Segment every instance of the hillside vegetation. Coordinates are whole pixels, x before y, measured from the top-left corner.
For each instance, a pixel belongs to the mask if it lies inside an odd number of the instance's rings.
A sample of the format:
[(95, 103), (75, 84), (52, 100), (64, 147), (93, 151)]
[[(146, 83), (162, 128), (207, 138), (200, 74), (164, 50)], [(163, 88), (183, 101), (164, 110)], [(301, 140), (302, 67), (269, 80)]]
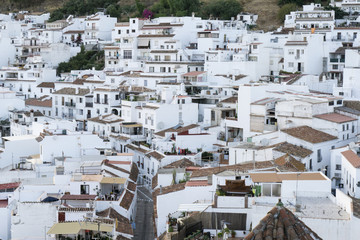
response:
[[(117, 17), (119, 21), (127, 21), (129, 17), (144, 17), (177, 16), (190, 16), (193, 12), (198, 16), (205, 18), (210, 18), (229, 19), (233, 16), (242, 11), (258, 14), (259, 16), (257, 29), (261, 29), (266, 31), (273, 30), (282, 25), (284, 16), (293, 10), (300, 9), (302, 5), (312, 2), (311, 0), (0, 0), (0, 11), (3, 12), (26, 10), (33, 12), (51, 11), (51, 21), (66, 18), (68, 15), (81, 16), (92, 14), (98, 11), (104, 11), (113, 17)], [(327, 1), (322, 3), (327, 6)]]

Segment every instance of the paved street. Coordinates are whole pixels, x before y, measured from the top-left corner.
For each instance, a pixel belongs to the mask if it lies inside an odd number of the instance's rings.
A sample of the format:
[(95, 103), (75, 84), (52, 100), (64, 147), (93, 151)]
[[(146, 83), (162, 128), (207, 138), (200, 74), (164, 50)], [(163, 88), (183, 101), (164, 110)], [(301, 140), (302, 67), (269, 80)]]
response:
[(152, 196), (150, 192), (144, 187), (138, 187), (137, 194), (137, 203), (136, 224), (136, 228), (134, 232), (134, 239), (137, 240), (145, 240), (154, 239), (153, 222), (152, 220), (153, 216), (153, 207)]

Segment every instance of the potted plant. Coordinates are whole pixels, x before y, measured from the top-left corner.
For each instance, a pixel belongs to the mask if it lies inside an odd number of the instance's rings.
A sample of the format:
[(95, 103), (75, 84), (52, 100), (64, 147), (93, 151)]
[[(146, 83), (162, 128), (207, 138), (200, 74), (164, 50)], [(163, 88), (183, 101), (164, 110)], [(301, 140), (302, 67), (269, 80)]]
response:
[(231, 236), (234, 237), (236, 236), (236, 232), (233, 230), (231, 230)]

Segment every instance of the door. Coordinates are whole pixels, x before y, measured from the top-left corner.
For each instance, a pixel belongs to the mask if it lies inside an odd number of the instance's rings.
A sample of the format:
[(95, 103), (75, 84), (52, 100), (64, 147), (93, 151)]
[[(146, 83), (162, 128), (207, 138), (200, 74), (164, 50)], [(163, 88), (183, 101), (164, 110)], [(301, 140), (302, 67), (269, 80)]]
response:
[(298, 66), (297, 69), (298, 67), (297, 71), (301, 72), (302, 69), (301, 66), (303, 64), (299, 63), (298, 62)]

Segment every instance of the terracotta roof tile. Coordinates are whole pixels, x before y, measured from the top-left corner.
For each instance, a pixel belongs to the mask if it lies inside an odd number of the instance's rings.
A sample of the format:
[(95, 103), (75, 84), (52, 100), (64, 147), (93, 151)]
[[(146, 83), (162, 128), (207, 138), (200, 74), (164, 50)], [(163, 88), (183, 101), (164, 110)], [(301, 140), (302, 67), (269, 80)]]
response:
[(253, 230), (246, 236), (245, 236), (244, 240), (257, 240), (286, 239), (293, 240), (297, 239), (312, 240), (318, 240), (322, 239), (289, 210), (287, 208), (283, 207), (281, 202), (281, 205), (279, 204), (267, 213), (267, 214)]
[(8, 205), (8, 200), (6, 199), (4, 200), (0, 200), (0, 208), (6, 208)]
[(183, 132), (187, 131), (193, 128), (199, 127), (199, 125), (195, 124), (191, 124), (183, 127), (181, 127), (174, 129), (175, 128), (170, 128), (160, 131), (156, 133), (155, 134), (159, 136), (165, 137), (165, 133), (170, 132), (180, 133)]
[(287, 154), (285, 154), (285, 155), (274, 160), (274, 162), (276, 165), (283, 166), (288, 166), (296, 168), (299, 171), (305, 171), (305, 165), (291, 156), (290, 156)]
[(287, 142), (284, 142), (274, 148), (273, 150), (281, 152), (286, 153), (293, 156), (304, 158), (308, 156), (314, 152), (310, 150), (303, 147), (294, 145)]
[(157, 196), (162, 195), (163, 195), (174, 192), (180, 191), (185, 189), (185, 184), (187, 183), (178, 183), (180, 184), (176, 184), (160, 188), (155, 189), (152, 194), (153, 201), (154, 207), (154, 218), (157, 218)]
[(196, 76), (206, 73), (206, 71), (191, 71), (193, 72), (189, 72), (181, 75), (183, 76), (187, 76), (191, 77), (192, 76)]
[(0, 190), (10, 189), (15, 188), (15, 189), (19, 187), (20, 183), (21, 182), (15, 182), (11, 183), (8, 183), (0, 184)]
[(127, 210), (129, 210), (130, 207), (132, 203), (134, 198), (134, 194), (127, 190), (126, 189), (123, 197), (120, 203), (120, 206)]
[(316, 115), (313, 117), (317, 118), (332, 122), (339, 123), (343, 123), (352, 121), (356, 121), (356, 119), (348, 116), (337, 113), (330, 113), (326, 114)]
[(209, 184), (207, 180), (197, 180), (195, 181), (187, 181), (185, 185), (185, 187), (198, 187), (205, 186), (209, 186)]
[(50, 99), (37, 99), (31, 98), (33, 99), (26, 99), (25, 101), (25, 105), (30, 106), (46, 107), (50, 107), (51, 109), (52, 105), (52, 101), (51, 97)]
[(152, 189), (156, 188), (158, 184), (158, 173), (156, 173), (156, 174), (152, 179)]
[(193, 163), (193, 162), (186, 158), (182, 158), (184, 159), (181, 159), (177, 161), (171, 163), (163, 167), (163, 168), (167, 169), (172, 168), (185, 168), (193, 166), (199, 166)]
[(351, 150), (348, 150), (340, 153), (354, 166), (352, 167), (359, 168), (360, 166), (360, 158), (356, 153)]
[(55, 83), (53, 82), (44, 82), (40, 83), (37, 87), (38, 88), (55, 88)]
[(89, 118), (88, 121), (97, 122), (97, 123), (106, 124), (110, 124), (124, 121), (120, 117), (114, 114), (107, 114), (109, 115), (98, 116), (93, 118)]
[(159, 161), (160, 161), (164, 158), (166, 157), (162, 154), (156, 151), (152, 151), (154, 152), (151, 152), (145, 155), (148, 157), (152, 157), (158, 160)]
[(321, 131), (312, 128), (307, 126), (301, 126), (299, 127), (291, 128), (280, 130), (287, 134), (299, 139), (312, 143), (319, 143), (334, 140), (338, 138), (336, 137)]
[(83, 96), (90, 93), (90, 89), (81, 89), (81, 87), (78, 91), (74, 88), (63, 88), (59, 90), (53, 93), (53, 94), (68, 95), (78, 95)]
[(129, 220), (125, 217), (120, 214), (115, 210), (113, 208), (109, 208), (95, 214), (100, 217), (114, 219), (112, 220), (117, 220), (117, 226), (116, 231), (122, 233), (133, 235), (133, 231)]
[(125, 173), (130, 174), (130, 172), (124, 169), (119, 167), (112, 164), (111, 164), (109, 160), (104, 160), (103, 163), (104, 165), (110, 167), (114, 169)]
[(134, 162), (131, 167), (129, 178), (130, 179), (134, 182), (136, 183), (137, 181), (138, 176), (139, 172), (139, 170), (136, 164)]
[(234, 97), (230, 97), (225, 99), (219, 102), (222, 103), (237, 103), (238, 99), (238, 97), (236, 96), (232, 96)]
[(78, 195), (66, 194), (62, 196), (61, 200), (94, 200), (96, 197), (96, 195), (84, 195), (86, 194)]
[(135, 192), (136, 188), (136, 183), (129, 181), (128, 182), (127, 189), (133, 192)]

